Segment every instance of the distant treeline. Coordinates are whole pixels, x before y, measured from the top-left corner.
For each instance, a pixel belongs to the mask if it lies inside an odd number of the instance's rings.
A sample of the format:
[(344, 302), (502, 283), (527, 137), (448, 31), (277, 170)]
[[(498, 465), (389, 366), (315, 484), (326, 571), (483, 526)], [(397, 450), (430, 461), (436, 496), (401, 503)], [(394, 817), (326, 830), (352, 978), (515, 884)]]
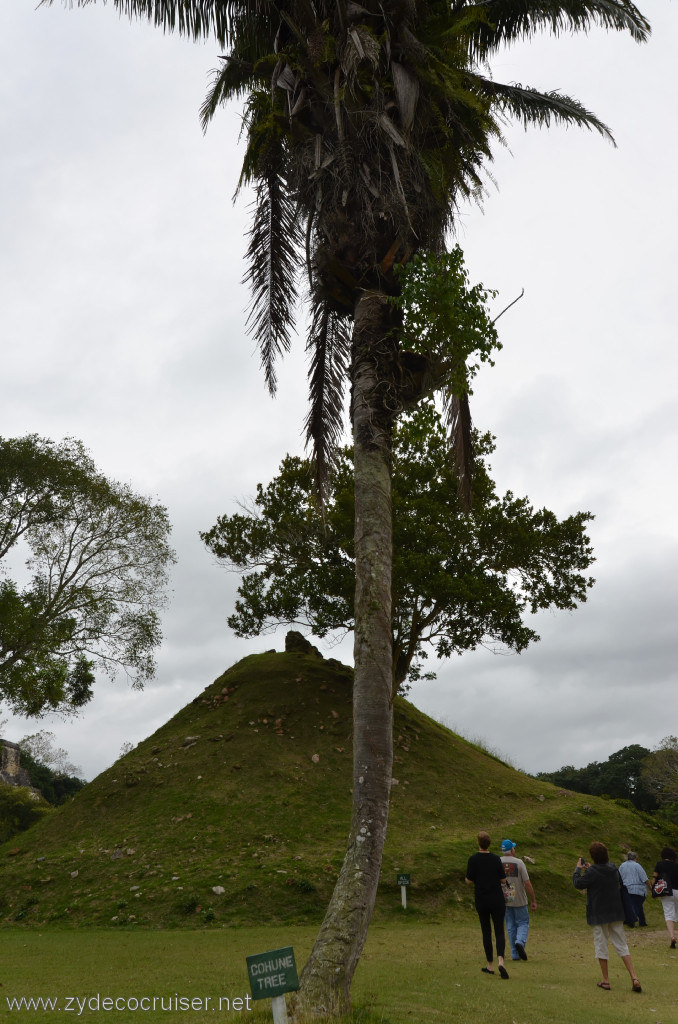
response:
[(84, 780), (71, 776), (65, 775), (34, 759), (27, 750), (21, 749), (20, 754), (20, 765), (27, 771), (33, 787), (38, 790), (47, 802), (55, 806), (61, 805), (76, 794), (86, 784)]
[(654, 751), (639, 744), (632, 744), (619, 750), (602, 762), (592, 762), (582, 768), (566, 765), (555, 771), (538, 773), (535, 777), (561, 787), (585, 794), (628, 801), (639, 810), (652, 813), (659, 813), (673, 821), (678, 821), (678, 740), (673, 735), (665, 738)]

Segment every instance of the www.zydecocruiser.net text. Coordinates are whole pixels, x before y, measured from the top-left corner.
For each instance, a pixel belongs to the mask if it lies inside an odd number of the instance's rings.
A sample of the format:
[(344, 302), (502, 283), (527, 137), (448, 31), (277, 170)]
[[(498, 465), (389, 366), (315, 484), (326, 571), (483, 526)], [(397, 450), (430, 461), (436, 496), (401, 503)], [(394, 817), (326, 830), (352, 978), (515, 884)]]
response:
[(251, 1011), (253, 1008), (250, 994), (235, 997), (217, 996), (184, 996), (175, 993), (164, 996), (108, 996), (97, 994), (86, 996), (35, 997), (27, 996), (5, 997), (8, 1011), (41, 1012), (70, 1012), (80, 1017), (84, 1012), (119, 1012), (138, 1013), (163, 1011), (168, 1012), (211, 1012), (218, 1013)]

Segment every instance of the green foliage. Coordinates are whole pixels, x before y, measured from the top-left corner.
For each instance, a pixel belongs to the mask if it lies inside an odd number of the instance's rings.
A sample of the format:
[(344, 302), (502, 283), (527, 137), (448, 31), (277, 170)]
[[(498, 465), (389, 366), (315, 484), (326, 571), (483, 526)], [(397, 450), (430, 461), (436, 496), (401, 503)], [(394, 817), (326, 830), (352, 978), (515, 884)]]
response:
[(79, 708), (91, 698), (95, 666), (112, 675), (122, 668), (137, 687), (154, 674), (153, 652), (161, 638), (158, 614), (174, 554), (168, 542), (170, 528), (165, 508), (133, 493), (128, 486), (108, 480), (98, 471), (81, 442), (69, 439), (58, 444), (32, 435), (17, 439), (0, 439), (0, 558), (24, 556), (31, 582), (22, 588), (9, 577), (0, 581), (0, 696), (19, 714), (36, 715), (48, 710), (66, 711)]
[(42, 819), (50, 812), (48, 806), (38, 798), (26, 787), (17, 787), (0, 783), (0, 843), (3, 843), (17, 834), (23, 832)]
[[(429, 648), (442, 658), (491, 643), (520, 651), (539, 636), (523, 619), (525, 613), (547, 608), (571, 609), (584, 600), (593, 580), (583, 575), (593, 560), (585, 525), (592, 516), (581, 512), (560, 520), (548, 509), (534, 509), (527, 498), (497, 494), (484, 460), (495, 448), (490, 435), (478, 436), (474, 508), (470, 514), (461, 510), (454, 469), (445, 453), (447, 436), (433, 403), (425, 403), (398, 424), (393, 440), (393, 533), (392, 618), (396, 684), (417, 676)], [(238, 636), (254, 636), (281, 623), (309, 626), (317, 636), (352, 629), (354, 580), (352, 451), (347, 447), (340, 452), (323, 516), (314, 495), (312, 467), (308, 461), (286, 456), (277, 475), (267, 486), (259, 485), (252, 505), (231, 516), (223, 516), (201, 537), (218, 559), (243, 572), (236, 609), (227, 622)]]
[(22, 752), (29, 754), (34, 761), (50, 768), (57, 774), (64, 776), (82, 774), (81, 770), (68, 760), (68, 754), (66, 750), (55, 745), (55, 733), (43, 729), (35, 733), (24, 736), (18, 744)]
[(663, 811), (668, 813), (673, 821), (678, 821), (678, 740), (676, 736), (671, 735), (664, 738), (653, 752), (647, 751), (647, 756), (643, 759), (641, 774), (641, 783), (645, 790), (652, 796)]
[(40, 792), (42, 796), (49, 804), (57, 806), (67, 801), (83, 788), (86, 783), (83, 779), (73, 776), (62, 774), (33, 758), (30, 753), (22, 749), (20, 755), (20, 765), (27, 771), (31, 781), (31, 785)]
[(501, 348), (494, 323), (488, 312), (488, 301), (497, 294), (479, 284), (471, 286), (461, 250), (457, 244), (450, 253), (419, 252), (403, 267), (396, 268), (396, 275), (401, 287), (401, 294), (392, 301), (404, 311), (401, 337), (404, 347), (433, 361), (449, 360), (445, 384), (456, 395), (470, 393), (469, 383), (475, 375), (481, 361), (493, 364), (491, 353)]
[(651, 754), (649, 749), (639, 744), (631, 744), (614, 753), (604, 762), (592, 762), (580, 769), (569, 766), (565, 766), (553, 772), (540, 772), (536, 777), (577, 792), (630, 801), (637, 809), (648, 811), (655, 809), (658, 805), (656, 794), (648, 783), (645, 766)]

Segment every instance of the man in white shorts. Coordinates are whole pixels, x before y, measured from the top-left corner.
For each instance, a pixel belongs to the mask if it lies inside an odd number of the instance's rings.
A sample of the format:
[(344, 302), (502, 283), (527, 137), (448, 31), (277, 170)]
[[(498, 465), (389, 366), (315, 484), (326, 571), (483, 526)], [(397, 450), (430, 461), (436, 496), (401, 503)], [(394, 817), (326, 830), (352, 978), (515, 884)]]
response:
[(620, 878), (617, 866), (610, 862), (606, 846), (600, 842), (593, 842), (588, 850), (593, 863), (589, 864), (580, 858), (573, 874), (573, 883), (576, 888), (587, 892), (586, 916), (587, 923), (593, 927), (595, 955), (598, 959), (603, 979), (597, 983), (600, 989), (610, 990), (608, 966), (609, 942), (621, 958), (631, 978), (633, 992), (641, 993), (642, 989), (631, 959), (623, 928), (624, 913), (620, 889)]

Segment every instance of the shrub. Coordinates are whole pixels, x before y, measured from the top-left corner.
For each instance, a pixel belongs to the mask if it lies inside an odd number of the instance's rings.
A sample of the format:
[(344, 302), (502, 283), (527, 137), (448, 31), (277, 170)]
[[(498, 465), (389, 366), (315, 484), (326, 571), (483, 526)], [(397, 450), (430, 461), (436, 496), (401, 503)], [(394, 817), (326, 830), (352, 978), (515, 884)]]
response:
[(0, 842), (5, 842), (14, 835), (27, 829), (46, 815), (50, 813), (50, 808), (41, 798), (35, 796), (27, 787), (17, 787), (0, 784)]

